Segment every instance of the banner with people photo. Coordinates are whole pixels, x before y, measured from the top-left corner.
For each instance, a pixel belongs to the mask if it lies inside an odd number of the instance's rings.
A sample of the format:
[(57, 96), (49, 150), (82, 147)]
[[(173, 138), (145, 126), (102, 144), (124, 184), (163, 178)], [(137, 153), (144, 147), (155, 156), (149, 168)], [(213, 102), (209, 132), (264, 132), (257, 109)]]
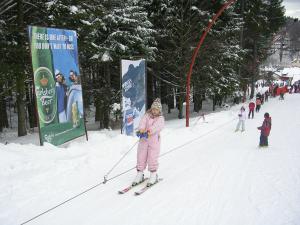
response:
[(54, 145), (59, 145), (76, 138), (85, 135), (86, 131), (84, 121), (84, 112), (81, 81), (79, 70), (77, 44), (77, 36), (75, 31), (62, 29), (40, 27), (34, 26), (28, 26), (28, 32), (30, 43), (33, 70), (35, 91), (37, 107), (37, 111), (39, 120), (40, 140), (41, 146), (45, 141)]
[(122, 89), (122, 110), (123, 118), (122, 129), (122, 133), (130, 136), (134, 135), (134, 133), (142, 117), (145, 113), (146, 107), (146, 73), (145, 60), (139, 60), (135, 61), (127, 60), (121, 60)]

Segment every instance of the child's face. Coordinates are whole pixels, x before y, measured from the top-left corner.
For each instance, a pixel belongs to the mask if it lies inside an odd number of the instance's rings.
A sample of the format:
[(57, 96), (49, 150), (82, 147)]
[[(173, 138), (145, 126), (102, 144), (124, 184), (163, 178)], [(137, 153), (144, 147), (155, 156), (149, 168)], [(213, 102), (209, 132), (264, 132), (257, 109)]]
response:
[(152, 108), (151, 111), (153, 115), (154, 116), (158, 116), (160, 112), (158, 109), (154, 108)]

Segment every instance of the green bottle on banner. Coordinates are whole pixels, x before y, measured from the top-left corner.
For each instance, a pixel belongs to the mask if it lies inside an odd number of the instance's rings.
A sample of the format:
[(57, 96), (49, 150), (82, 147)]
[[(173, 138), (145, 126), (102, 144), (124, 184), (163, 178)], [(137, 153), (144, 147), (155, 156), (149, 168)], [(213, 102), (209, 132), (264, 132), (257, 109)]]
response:
[(31, 46), (32, 62), (34, 74), (34, 82), (35, 86), (39, 119), (40, 128), (46, 127), (51, 124), (58, 123), (57, 107), (57, 103), (56, 84), (54, 78), (54, 73), (51, 50), (47, 38), (47, 28), (40, 27), (30, 26), (31, 32), (30, 31), (31, 36), (30, 38), (31, 42)]

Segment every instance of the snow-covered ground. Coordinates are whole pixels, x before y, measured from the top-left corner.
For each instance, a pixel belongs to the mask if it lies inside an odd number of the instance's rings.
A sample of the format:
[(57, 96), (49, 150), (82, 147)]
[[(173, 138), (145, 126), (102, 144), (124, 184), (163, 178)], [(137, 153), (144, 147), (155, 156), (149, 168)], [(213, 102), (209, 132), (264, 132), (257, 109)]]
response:
[[(162, 155), (160, 162), (159, 175), (165, 179), (141, 196), (134, 196), (132, 191), (124, 195), (118, 195), (117, 192), (131, 182), (135, 175), (134, 169), (105, 183), (101, 184), (103, 177), (137, 140), (136, 138), (121, 136), (118, 131), (90, 131), (88, 143), (82, 138), (60, 147), (49, 145), (42, 147), (37, 145), (36, 135), (27, 135), (19, 145), (19, 139), (6, 145), (0, 143), (0, 224), (7, 225), (21, 224), (90, 188), (87, 192), (30, 221), (25, 224), (46, 225), (142, 225), (187, 225), (300, 225), (300, 153), (299, 149), (300, 111), (300, 94), (287, 94), (284, 101), (271, 99), (262, 106), (261, 112), (255, 114), (255, 118), (246, 121), (246, 131), (242, 133), (234, 131), (237, 122), (236, 118), (239, 106), (233, 107), (229, 110), (206, 115), (206, 123), (196, 118), (191, 119), (191, 128), (184, 128), (185, 120), (168, 120), (162, 134)], [(262, 124), (264, 112), (269, 112), (272, 118), (273, 125), (269, 139), (270, 147), (266, 149), (258, 149), (259, 132), (256, 128)], [(120, 164), (106, 177), (109, 179), (135, 166), (136, 148), (134, 148)]]

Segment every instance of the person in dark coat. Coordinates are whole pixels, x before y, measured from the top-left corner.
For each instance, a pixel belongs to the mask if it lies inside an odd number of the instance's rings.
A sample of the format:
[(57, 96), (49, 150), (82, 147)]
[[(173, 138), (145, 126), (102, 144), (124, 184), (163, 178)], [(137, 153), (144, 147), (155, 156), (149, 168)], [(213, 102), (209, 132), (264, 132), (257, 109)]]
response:
[(256, 100), (256, 112), (259, 112), (261, 107), (261, 101), (258, 97)]
[(265, 102), (268, 102), (269, 92), (267, 90), (264, 95), (265, 95)]
[(260, 138), (259, 147), (268, 147), (268, 137), (270, 133), (272, 123), (271, 125), (271, 118), (269, 114), (270, 113), (265, 113), (264, 116), (264, 120), (262, 126), (258, 127), (258, 131), (259, 129), (261, 132)]

